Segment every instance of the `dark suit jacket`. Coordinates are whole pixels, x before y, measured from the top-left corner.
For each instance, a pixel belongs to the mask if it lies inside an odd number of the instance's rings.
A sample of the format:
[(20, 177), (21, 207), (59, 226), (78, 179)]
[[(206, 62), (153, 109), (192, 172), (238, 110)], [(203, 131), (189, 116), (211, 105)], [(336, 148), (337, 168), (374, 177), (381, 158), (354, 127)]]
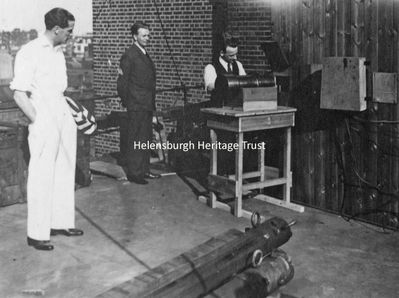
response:
[(127, 95), (126, 106), (128, 111), (151, 111), (155, 110), (156, 73), (155, 66), (151, 59), (147, 56), (134, 44), (128, 48), (122, 56), (120, 62), (120, 66), (122, 70), (123, 74), (127, 81)]

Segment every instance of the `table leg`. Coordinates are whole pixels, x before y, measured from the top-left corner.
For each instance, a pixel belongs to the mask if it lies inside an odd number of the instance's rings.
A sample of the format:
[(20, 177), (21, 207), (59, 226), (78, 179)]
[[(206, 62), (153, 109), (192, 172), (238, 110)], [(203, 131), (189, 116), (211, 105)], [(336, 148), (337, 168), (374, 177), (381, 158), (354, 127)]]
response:
[(235, 168), (235, 203), (234, 214), (237, 218), (242, 216), (242, 199), (243, 167), (243, 133), (241, 132), (237, 134), (238, 151), (237, 149), (236, 151), (235, 162), (236, 163)]
[[(263, 145), (258, 151), (258, 170), (260, 173), (260, 182), (264, 182), (265, 180), (265, 149)], [(263, 193), (263, 188), (260, 188), (259, 191), (261, 193)]]
[(286, 138), (284, 146), (284, 163), (283, 174), (284, 176), (287, 180), (283, 187), (283, 200), (287, 202), (288, 203), (290, 203), (290, 191), (292, 184), (291, 162), (291, 129), (289, 126), (286, 130)]
[(293, 203), (291, 203), (290, 192), (292, 185), (291, 159), (291, 127), (285, 129), (285, 134), (286, 138), (284, 144), (284, 158), (283, 173), (286, 183), (282, 184), (283, 188), (283, 200), (264, 195), (259, 195), (255, 198), (275, 205), (284, 207), (299, 212), (304, 212), (304, 207)]
[[(213, 175), (217, 175), (217, 151), (216, 146), (213, 146), (211, 154), (210, 167), (210, 173)], [(208, 204), (211, 208), (215, 208), (216, 206), (216, 202), (217, 198), (215, 193), (214, 192), (210, 192), (210, 200), (208, 203)], [(210, 129), (210, 133), (211, 143), (216, 143), (217, 141), (217, 134), (214, 129)]]

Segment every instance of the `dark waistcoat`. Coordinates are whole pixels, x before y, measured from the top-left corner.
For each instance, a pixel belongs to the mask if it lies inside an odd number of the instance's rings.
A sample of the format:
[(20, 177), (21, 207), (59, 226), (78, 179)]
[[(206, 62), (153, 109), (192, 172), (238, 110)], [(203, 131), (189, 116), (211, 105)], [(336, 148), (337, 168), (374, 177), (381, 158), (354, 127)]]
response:
[[(224, 94), (221, 93), (220, 90), (214, 89), (211, 93), (211, 106), (214, 107), (222, 107), (223, 105), (224, 98)], [(215, 69), (217, 76), (219, 76), (227, 73), (227, 72), (220, 62), (218, 58), (217, 60), (212, 63)], [(236, 61), (232, 61), (232, 73), (236, 75), (239, 75), (239, 71), (238, 66)]]

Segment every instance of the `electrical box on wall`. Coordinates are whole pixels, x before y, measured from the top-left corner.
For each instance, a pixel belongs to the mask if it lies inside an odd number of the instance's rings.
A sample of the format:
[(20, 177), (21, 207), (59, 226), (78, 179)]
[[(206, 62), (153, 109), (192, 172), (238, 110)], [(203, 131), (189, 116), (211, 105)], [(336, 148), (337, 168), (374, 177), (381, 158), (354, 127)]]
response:
[(380, 103), (387, 103), (396, 104), (398, 97), (398, 77), (397, 73), (388, 73), (374, 72), (373, 75), (373, 101)]
[(366, 109), (366, 74), (365, 57), (327, 57), (323, 60), (321, 88), (320, 108), (325, 109), (356, 111), (362, 111)]

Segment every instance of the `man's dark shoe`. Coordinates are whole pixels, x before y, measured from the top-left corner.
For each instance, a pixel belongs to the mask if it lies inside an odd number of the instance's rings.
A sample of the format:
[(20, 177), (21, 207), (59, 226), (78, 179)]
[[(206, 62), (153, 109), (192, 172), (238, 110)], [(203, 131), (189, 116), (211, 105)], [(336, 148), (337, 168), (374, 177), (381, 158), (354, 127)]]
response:
[(83, 231), (79, 229), (74, 229), (74, 228), (72, 229), (51, 229), (50, 234), (52, 236), (61, 235), (68, 236), (81, 236), (83, 235)]
[(50, 245), (50, 241), (36, 240), (29, 237), (27, 237), (27, 242), (29, 246), (33, 246), (34, 248), (38, 250), (42, 250), (49, 251), (54, 249), (54, 247), (51, 243)]
[(161, 178), (161, 175), (149, 172), (145, 174), (144, 173), (144, 178), (151, 179), (157, 179)]
[(148, 180), (147, 182), (144, 178), (134, 175), (127, 175), (127, 177), (128, 181), (143, 185), (148, 184)]

